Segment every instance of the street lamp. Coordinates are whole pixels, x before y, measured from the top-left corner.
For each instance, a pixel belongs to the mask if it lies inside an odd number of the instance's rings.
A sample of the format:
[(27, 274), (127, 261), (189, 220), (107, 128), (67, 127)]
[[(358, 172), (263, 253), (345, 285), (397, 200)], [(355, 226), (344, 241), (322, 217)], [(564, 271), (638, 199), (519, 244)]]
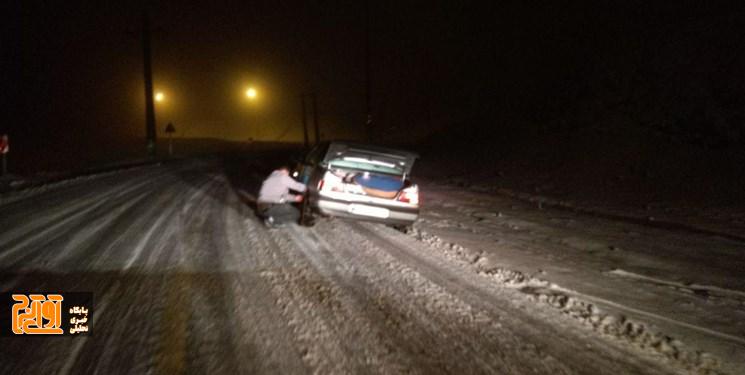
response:
[(165, 97), (164, 93), (162, 92), (157, 92), (154, 96), (155, 101), (160, 102), (164, 101)]
[(257, 95), (257, 90), (251, 87), (247, 89), (245, 93), (246, 97), (250, 100), (252, 100), (256, 99)]

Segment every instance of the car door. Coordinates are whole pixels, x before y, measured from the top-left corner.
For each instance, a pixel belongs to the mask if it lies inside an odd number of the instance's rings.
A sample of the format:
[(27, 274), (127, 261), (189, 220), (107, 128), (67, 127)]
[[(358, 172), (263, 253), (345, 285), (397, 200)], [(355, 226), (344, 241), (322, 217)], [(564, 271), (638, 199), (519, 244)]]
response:
[(326, 149), (328, 148), (328, 144), (319, 144), (312, 148), (310, 152), (307, 155), (303, 162), (303, 166), (297, 179), (301, 182), (309, 186), (310, 191), (314, 188), (313, 184), (317, 182), (317, 176), (319, 175), (321, 167), (320, 165), (325, 155)]

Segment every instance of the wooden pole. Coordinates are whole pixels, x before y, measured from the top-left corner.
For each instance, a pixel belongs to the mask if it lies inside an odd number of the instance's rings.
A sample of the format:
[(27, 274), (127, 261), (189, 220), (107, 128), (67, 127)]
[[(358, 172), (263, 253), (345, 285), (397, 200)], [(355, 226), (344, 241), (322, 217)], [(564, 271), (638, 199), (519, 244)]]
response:
[(309, 137), (306, 116), (305, 95), (301, 95), (300, 97), (301, 101), (302, 113), (302, 123), (303, 129), (304, 143), (304, 147), (307, 149), (309, 146)]
[(313, 119), (314, 127), (315, 139), (315, 143), (316, 145), (320, 143), (320, 139), (321, 139), (320, 135), (318, 119), (317, 106), (316, 94), (314, 92), (312, 95), (312, 101)]
[(143, 11), (143, 25), (142, 36), (143, 58), (143, 68), (145, 87), (145, 94), (146, 104), (145, 108), (146, 114), (146, 138), (148, 155), (152, 157), (156, 156), (156, 124), (154, 103), (152, 78), (151, 55), (150, 30), (149, 19), (147, 11)]

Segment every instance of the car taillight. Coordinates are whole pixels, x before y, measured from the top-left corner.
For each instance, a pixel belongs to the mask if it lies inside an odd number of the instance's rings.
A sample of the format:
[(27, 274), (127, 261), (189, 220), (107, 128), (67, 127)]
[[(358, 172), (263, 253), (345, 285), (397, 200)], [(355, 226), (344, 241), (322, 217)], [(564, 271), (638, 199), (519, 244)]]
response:
[(400, 194), (398, 198), (399, 201), (416, 205), (420, 204), (419, 203), (418, 185), (414, 185), (403, 190)]

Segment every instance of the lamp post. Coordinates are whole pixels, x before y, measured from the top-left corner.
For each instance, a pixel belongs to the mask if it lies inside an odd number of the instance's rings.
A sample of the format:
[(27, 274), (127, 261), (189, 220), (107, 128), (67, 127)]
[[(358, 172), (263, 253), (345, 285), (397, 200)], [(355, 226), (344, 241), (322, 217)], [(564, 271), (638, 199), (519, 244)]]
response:
[[(154, 104), (162, 109), (162, 107), (165, 103), (163, 102), (166, 100), (166, 96), (163, 91), (158, 90), (154, 92), (153, 96)], [(170, 122), (166, 128), (166, 132), (169, 137), (169, 145), (168, 156), (170, 157), (172, 154), (172, 145), (171, 134), (168, 129), (173, 127)]]
[[(259, 96), (259, 91), (253, 86), (248, 85), (245, 90), (244, 95), (245, 99), (249, 102), (254, 102), (258, 100)], [(256, 137), (257, 132), (253, 131), (254, 137), (249, 137), (249, 142), (252, 143), (255, 136)], [(250, 122), (251, 114), (250, 116), (250, 111), (249, 109), (249, 114), (247, 114), (247, 118), (249, 119), (249, 130), (250, 128)]]
[(250, 87), (246, 90), (245, 94), (248, 99), (252, 101), (256, 99), (258, 95), (258, 93), (256, 89), (252, 87)]

